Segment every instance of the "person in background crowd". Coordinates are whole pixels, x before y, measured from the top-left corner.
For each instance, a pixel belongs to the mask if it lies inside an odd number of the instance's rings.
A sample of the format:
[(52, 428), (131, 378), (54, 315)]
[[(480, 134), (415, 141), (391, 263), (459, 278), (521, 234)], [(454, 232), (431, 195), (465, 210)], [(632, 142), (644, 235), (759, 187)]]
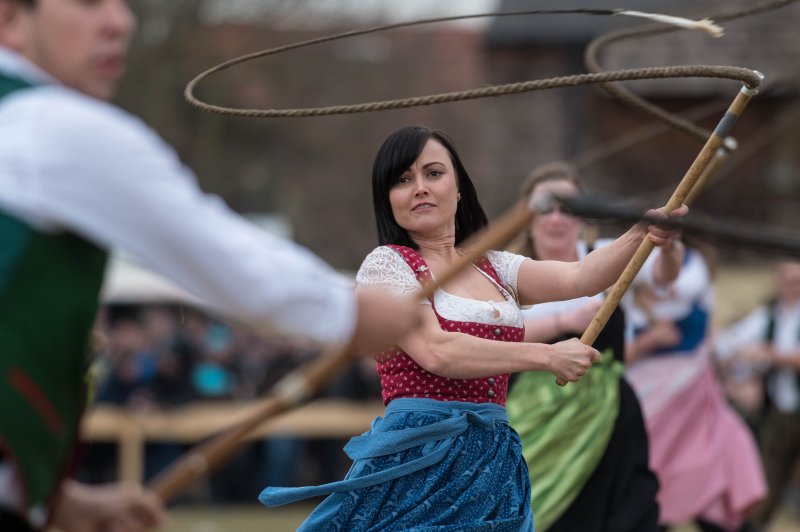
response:
[(718, 335), (715, 345), (717, 355), (724, 360), (740, 359), (764, 372), (765, 396), (765, 412), (759, 435), (760, 444), (768, 488), (767, 496), (755, 513), (756, 522), (764, 527), (768, 525), (780, 503), (800, 454), (800, 261), (783, 261), (777, 265), (777, 297), (772, 301), (759, 307)]
[(628, 378), (640, 398), (650, 441), (650, 463), (660, 482), (658, 498), (662, 523), (665, 527), (695, 520), (702, 532), (749, 531), (748, 515), (766, 493), (766, 485), (756, 445), (747, 426), (727, 403), (725, 395), (719, 383), (711, 351), (710, 330), (714, 297), (713, 288), (716, 254), (710, 246), (689, 235), (684, 235), (685, 257), (678, 278), (665, 287), (641, 281), (633, 287), (634, 297), (625, 300), (627, 315), (631, 317), (634, 335), (628, 346)]

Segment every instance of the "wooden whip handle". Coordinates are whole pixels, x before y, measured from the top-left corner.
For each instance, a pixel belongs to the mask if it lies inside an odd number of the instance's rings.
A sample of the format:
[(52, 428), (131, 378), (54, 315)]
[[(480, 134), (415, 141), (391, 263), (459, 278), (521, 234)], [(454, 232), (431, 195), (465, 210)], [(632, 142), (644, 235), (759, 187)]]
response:
[(249, 434), (264, 422), (302, 403), (317, 392), (332, 376), (337, 374), (352, 360), (353, 354), (350, 349), (340, 346), (327, 349), (316, 359), (302, 368), (291, 373), (279, 381), (270, 394), (261, 401), (255, 410), (239, 423), (205, 443), (197, 446), (186, 453), (159, 474), (149, 483), (149, 487), (164, 501), (169, 501), (195, 482), (209, 474), (223, 463), (238, 450)]
[[(755, 92), (742, 88), (737, 95), (718, 125), (701, 150), (668, 201), (663, 210), (668, 214), (682, 205), (687, 198), (697, 196), (692, 193), (695, 186), (706, 171), (710, 165), (713, 172), (717, 165), (709, 163), (720, 158), (715, 156), (745, 107)], [(581, 342), (587, 345), (592, 345), (612, 314), (655, 246), (646, 236), (618, 280), (611, 289), (581, 338)], [(557, 378), (556, 383), (563, 387), (567, 382)]]

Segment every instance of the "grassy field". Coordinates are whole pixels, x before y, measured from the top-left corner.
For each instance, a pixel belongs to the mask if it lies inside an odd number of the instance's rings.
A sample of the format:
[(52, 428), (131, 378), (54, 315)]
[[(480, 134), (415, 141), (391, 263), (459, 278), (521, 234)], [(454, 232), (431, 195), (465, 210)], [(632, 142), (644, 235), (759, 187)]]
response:
[[(203, 506), (179, 507), (170, 512), (171, 520), (163, 532), (249, 532), (253, 531), (278, 532), (294, 531), (312, 509), (312, 505), (296, 504), (285, 508), (270, 509), (256, 505), (215, 507)], [(800, 522), (792, 519), (784, 512), (769, 532), (800, 532)], [(697, 532), (695, 527), (686, 525), (674, 529), (670, 532)]]
[(312, 509), (313, 505), (296, 504), (285, 508), (271, 509), (258, 505), (237, 506), (233, 505), (215, 507), (211, 506), (202, 506), (180, 507), (170, 511), (170, 522), (163, 532), (212, 532), (265, 531), (272, 532), (295, 531)]

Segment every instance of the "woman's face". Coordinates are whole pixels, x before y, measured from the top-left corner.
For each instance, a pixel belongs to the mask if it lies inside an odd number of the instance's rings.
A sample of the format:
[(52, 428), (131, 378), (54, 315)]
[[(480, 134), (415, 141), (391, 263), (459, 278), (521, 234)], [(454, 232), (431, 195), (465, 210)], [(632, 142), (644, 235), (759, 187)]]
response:
[(389, 196), (390, 203), (396, 222), (412, 236), (429, 238), (445, 235), (455, 235), (455, 215), (459, 198), (458, 182), (449, 153), (445, 147), (435, 139), (429, 139), (417, 159), (401, 176), (396, 184), (390, 189)]
[[(562, 205), (554, 204), (551, 208), (535, 214), (530, 226), (530, 231), (537, 250), (537, 254), (546, 253), (550, 250), (557, 250), (574, 249), (584, 225), (580, 219), (567, 212)], [(537, 203), (553, 195), (565, 197), (574, 197), (579, 195), (579, 191), (575, 184), (568, 180), (552, 180), (543, 182), (535, 186), (532, 195), (533, 201)], [(547, 256), (540, 256), (541, 259), (547, 259)]]

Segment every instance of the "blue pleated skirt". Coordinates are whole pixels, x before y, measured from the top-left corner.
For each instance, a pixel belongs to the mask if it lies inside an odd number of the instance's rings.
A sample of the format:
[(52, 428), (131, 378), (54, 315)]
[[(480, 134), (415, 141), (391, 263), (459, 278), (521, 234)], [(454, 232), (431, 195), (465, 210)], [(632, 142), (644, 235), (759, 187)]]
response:
[(344, 481), (317, 486), (294, 488), (266, 488), (258, 499), (267, 506), (278, 506), (311, 497), (329, 494), (300, 527), (302, 531), (514, 531), (533, 532), (533, 518), (530, 508), (530, 487), (527, 467), (522, 457), (519, 436), (509, 426), (504, 407), (490, 403), (448, 402), (414, 398), (393, 400), (387, 407), (384, 417), (375, 420), (370, 431), (349, 441), (344, 450), (354, 462)]

